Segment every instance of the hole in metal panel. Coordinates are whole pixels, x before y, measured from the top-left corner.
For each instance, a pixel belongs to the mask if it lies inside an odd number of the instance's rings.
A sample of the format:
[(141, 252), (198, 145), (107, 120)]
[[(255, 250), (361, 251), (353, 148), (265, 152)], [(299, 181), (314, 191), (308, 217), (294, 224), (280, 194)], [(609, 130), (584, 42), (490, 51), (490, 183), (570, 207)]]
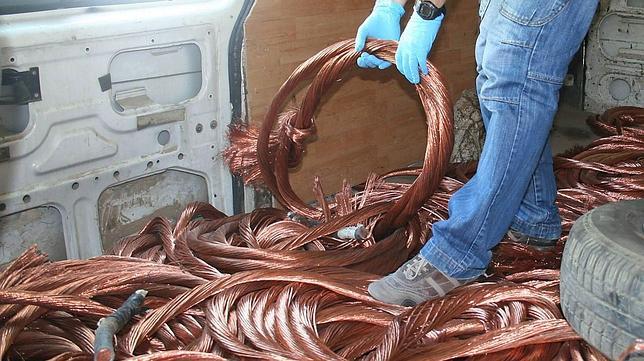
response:
[(202, 54), (200, 48), (195, 44), (182, 44), (171, 46), (157, 47), (146, 49), (122, 52), (116, 55), (110, 63), (109, 72), (111, 76), (112, 88), (111, 92), (115, 110), (119, 112), (144, 108), (156, 105), (171, 105), (178, 104), (193, 98), (198, 94), (202, 86)]
[(109, 249), (115, 242), (123, 237), (137, 232), (151, 219), (158, 216), (166, 217), (174, 221), (181, 212), (189, 203), (197, 201), (208, 202), (208, 186), (204, 177), (176, 170), (168, 170), (162, 173), (152, 175), (108, 188), (100, 195), (98, 203), (99, 219), (99, 228), (102, 240), (103, 250)]
[(23, 198), (23, 202), (25, 203), (29, 203), (31, 200), (31, 199), (30, 195), (25, 195)]
[(58, 209), (51, 207), (40, 207), (1, 217), (0, 218), (0, 265), (12, 260), (19, 256), (35, 243), (41, 251), (45, 253), (53, 260), (62, 260), (67, 258), (63, 229), (62, 217)]
[(170, 132), (166, 130), (160, 131), (157, 137), (157, 140), (160, 145), (164, 146), (168, 144), (170, 140)]
[(72, 189), (75, 190), (79, 189), (79, 184), (78, 182), (74, 182), (72, 185)]
[[(18, 105), (6, 104), (4, 105), (0, 105), (0, 143), (6, 142), (15, 138), (26, 130), (29, 124), (29, 105)], [(4, 92), (10, 89), (9, 87), (1, 87), (2, 91), (0, 93), (0, 98), (11, 95)]]
[(629, 83), (623, 79), (617, 79), (613, 80), (609, 86), (609, 93), (614, 99), (619, 101), (627, 99), (631, 94), (631, 87)]

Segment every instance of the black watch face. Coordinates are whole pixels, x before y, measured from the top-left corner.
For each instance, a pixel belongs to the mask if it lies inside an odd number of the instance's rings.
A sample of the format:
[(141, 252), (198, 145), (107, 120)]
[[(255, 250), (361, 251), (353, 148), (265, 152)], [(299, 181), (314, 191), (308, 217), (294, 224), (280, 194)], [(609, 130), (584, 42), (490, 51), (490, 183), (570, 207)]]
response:
[(430, 20), (435, 18), (436, 16), (436, 11), (437, 9), (435, 7), (428, 3), (420, 3), (417, 11), (420, 17), (426, 20)]

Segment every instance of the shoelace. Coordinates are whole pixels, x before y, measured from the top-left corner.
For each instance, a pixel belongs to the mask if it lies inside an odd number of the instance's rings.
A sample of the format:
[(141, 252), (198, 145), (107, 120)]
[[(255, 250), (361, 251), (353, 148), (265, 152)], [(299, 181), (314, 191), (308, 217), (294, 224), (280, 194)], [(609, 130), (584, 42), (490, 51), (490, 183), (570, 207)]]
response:
[(408, 280), (413, 280), (420, 275), (422, 271), (427, 271), (427, 267), (428, 263), (427, 261), (420, 257), (416, 257), (411, 264), (407, 265), (407, 266), (403, 273)]

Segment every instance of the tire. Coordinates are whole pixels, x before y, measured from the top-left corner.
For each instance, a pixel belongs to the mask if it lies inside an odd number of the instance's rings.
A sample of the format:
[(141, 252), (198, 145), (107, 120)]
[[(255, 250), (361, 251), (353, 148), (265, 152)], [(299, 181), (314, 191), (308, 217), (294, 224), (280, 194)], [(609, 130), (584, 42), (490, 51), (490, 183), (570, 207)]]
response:
[[(644, 200), (636, 200), (613, 203), (598, 208), (581, 217), (572, 228), (563, 255), (561, 270), (561, 304), (565, 317), (575, 330), (590, 344), (615, 361), (637, 339), (644, 338)], [(637, 361), (644, 359), (636, 356)]]

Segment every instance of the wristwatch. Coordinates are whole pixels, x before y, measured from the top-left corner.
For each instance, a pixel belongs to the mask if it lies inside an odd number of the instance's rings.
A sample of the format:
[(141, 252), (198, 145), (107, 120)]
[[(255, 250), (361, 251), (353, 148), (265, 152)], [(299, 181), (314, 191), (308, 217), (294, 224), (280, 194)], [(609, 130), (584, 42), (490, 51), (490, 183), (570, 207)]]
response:
[(422, 19), (427, 20), (432, 20), (445, 13), (445, 7), (438, 8), (436, 5), (429, 0), (416, 0), (414, 8), (417, 13)]

